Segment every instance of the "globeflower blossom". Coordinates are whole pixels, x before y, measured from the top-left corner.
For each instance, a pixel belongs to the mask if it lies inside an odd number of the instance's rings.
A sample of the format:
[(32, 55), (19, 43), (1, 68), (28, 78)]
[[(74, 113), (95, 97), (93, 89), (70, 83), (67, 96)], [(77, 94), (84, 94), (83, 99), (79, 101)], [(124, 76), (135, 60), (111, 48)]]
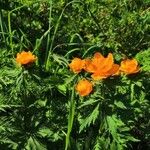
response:
[(36, 61), (36, 56), (34, 55), (29, 51), (28, 52), (22, 51), (21, 53), (17, 53), (16, 62), (22, 65), (26, 65), (32, 63)]
[(120, 69), (119, 70), (124, 73), (127, 74), (132, 74), (136, 73), (140, 71), (140, 69), (138, 65), (138, 61), (137, 63), (136, 59), (125, 59), (127, 60), (123, 60), (121, 63)]
[(113, 75), (117, 75), (115, 74), (117, 73), (119, 69), (119, 65), (118, 64), (114, 64), (113, 56), (110, 52), (106, 58), (101, 54), (102, 53), (97, 52), (93, 55), (95, 56), (90, 60), (89, 59), (85, 60), (85, 65), (84, 70), (93, 74), (91, 76), (94, 80), (98, 80), (106, 78)]
[(93, 86), (91, 82), (85, 79), (81, 79), (83, 80), (80, 80), (76, 86), (76, 90), (79, 94), (81, 96), (85, 96), (89, 95), (92, 91), (93, 90)]
[(77, 73), (81, 72), (81, 71), (84, 67), (84, 61), (82, 59), (75, 57), (71, 62), (69, 65), (70, 69), (75, 73)]

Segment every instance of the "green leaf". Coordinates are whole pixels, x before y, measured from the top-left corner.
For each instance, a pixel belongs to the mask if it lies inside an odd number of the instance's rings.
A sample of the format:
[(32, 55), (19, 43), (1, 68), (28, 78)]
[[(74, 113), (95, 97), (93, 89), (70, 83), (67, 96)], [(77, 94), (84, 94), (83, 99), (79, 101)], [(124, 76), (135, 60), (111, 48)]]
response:
[(116, 142), (114, 140), (110, 145), (110, 150), (117, 150)]
[(43, 128), (41, 129), (40, 129), (38, 133), (43, 137), (49, 137), (54, 133), (48, 128)]
[(35, 102), (35, 106), (36, 105), (40, 107), (45, 107), (46, 105), (47, 100), (38, 100)]
[(113, 117), (115, 116), (107, 116), (107, 122), (109, 130), (115, 140), (118, 141), (117, 129), (117, 125)]
[(90, 99), (90, 100), (83, 102), (84, 103), (77, 108), (79, 109), (86, 106), (91, 105), (99, 101), (99, 100)]
[(84, 119), (82, 121), (79, 132), (80, 132), (85, 128), (88, 126), (90, 126), (91, 123), (95, 124), (94, 123), (95, 121), (99, 115), (99, 104), (98, 104), (90, 115)]
[(69, 76), (65, 81), (66, 86), (67, 85), (73, 81), (77, 76), (77, 74), (76, 74), (72, 76)]
[(125, 105), (120, 101), (115, 101), (114, 104), (119, 108), (123, 109), (127, 109)]
[(61, 93), (65, 95), (67, 90), (66, 84), (61, 84), (63, 85), (58, 85), (57, 87), (60, 92)]
[(142, 66), (142, 70), (145, 71), (150, 72), (150, 49), (149, 49), (142, 51), (136, 55), (136, 58), (138, 61)]
[(54, 54), (53, 55), (53, 59), (58, 63), (61, 65), (63, 65), (67, 67), (68, 66), (68, 62), (64, 57)]
[(25, 148), (27, 149), (25, 150), (46, 150), (46, 147), (40, 142), (33, 137), (30, 137), (27, 142), (27, 144)]
[(127, 138), (129, 141), (138, 142), (141, 140), (135, 138), (131, 136), (127, 136)]

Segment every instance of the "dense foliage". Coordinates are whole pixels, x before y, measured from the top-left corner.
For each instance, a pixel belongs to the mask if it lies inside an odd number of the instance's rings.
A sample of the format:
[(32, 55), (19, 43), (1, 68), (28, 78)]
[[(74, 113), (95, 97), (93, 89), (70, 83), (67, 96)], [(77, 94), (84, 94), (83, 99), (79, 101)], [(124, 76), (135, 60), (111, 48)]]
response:
[[(19, 149), (32, 150), (93, 150), (130, 150), (134, 149), (141, 150), (146, 150), (150, 149), (150, 84), (150, 36), (149, 32), (150, 26), (150, 0), (72, 0), (0, 0), (0, 99), (0, 149), (5, 150)], [(76, 57), (80, 59), (91, 59), (97, 51), (107, 58), (108, 54), (113, 54), (115, 64), (120, 64), (124, 60), (134, 58), (138, 63), (140, 70), (130, 74), (120, 74), (116, 76), (110, 75), (106, 76), (102, 79), (94, 80), (89, 72), (84, 72), (79, 63), (76, 67), (80, 67), (80, 71), (72, 71), (71, 61)], [(80, 88), (76, 85), (86, 78), (86, 88), (85, 94), (80, 94)], [(31, 51), (27, 61), (22, 56), (22, 51)]]

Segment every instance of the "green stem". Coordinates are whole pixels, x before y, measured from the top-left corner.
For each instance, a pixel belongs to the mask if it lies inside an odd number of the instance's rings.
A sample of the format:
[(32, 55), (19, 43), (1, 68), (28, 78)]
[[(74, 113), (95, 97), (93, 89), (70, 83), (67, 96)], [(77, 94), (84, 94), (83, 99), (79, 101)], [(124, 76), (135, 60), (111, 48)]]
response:
[(50, 64), (49, 60), (52, 54), (52, 50), (55, 38), (57, 32), (60, 22), (61, 19), (65, 10), (70, 4), (75, 3), (81, 3), (82, 5), (82, 2), (78, 1), (72, 1), (68, 3), (67, 4), (62, 11), (57, 21), (56, 25), (54, 29), (54, 31), (51, 42), (49, 50), (47, 53), (46, 58), (45, 64), (45, 68), (48, 72), (48, 69), (50, 65)]
[(72, 129), (74, 118), (75, 110), (75, 106), (74, 93), (74, 89), (73, 87), (72, 92), (70, 106), (69, 114), (68, 121), (68, 128), (66, 138), (65, 150), (67, 150), (69, 146), (70, 142), (70, 134)]
[(0, 22), (1, 22), (0, 26), (2, 34), (3, 40), (5, 43), (6, 41), (4, 33), (3, 22), (3, 18), (2, 9), (0, 12)]

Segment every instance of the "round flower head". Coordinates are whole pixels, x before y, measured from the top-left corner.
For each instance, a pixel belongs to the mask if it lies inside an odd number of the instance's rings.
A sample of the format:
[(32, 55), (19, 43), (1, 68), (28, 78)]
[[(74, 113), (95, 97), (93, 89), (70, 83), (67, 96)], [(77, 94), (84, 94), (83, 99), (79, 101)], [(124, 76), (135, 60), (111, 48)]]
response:
[(139, 72), (140, 70), (138, 66), (138, 62), (134, 59), (127, 59), (125, 60), (124, 60), (121, 62), (120, 71), (126, 74), (131, 74)]
[(25, 65), (35, 62), (36, 58), (37, 57), (30, 52), (31, 51), (27, 52), (23, 51), (21, 53), (17, 53), (16, 62), (22, 65)]
[(118, 71), (119, 70), (119, 66), (118, 64), (114, 64), (114, 61), (113, 56), (110, 52), (106, 58), (104, 57), (103, 56), (101, 53), (97, 52), (93, 55), (95, 56), (91, 59), (93, 60), (89, 60), (89, 59), (85, 61), (85, 66), (84, 70), (86, 70), (88, 72), (92, 73), (92, 76), (91, 76), (94, 80), (98, 80), (107, 78), (107, 77), (115, 75)]
[(81, 72), (81, 71), (84, 67), (84, 61), (79, 58), (74, 58), (70, 64), (69, 65), (70, 69), (75, 73), (77, 73)]
[(80, 96), (85, 96), (89, 95), (92, 91), (93, 90), (93, 86), (91, 82), (85, 79), (81, 79), (83, 80), (80, 80), (76, 86), (76, 89)]

